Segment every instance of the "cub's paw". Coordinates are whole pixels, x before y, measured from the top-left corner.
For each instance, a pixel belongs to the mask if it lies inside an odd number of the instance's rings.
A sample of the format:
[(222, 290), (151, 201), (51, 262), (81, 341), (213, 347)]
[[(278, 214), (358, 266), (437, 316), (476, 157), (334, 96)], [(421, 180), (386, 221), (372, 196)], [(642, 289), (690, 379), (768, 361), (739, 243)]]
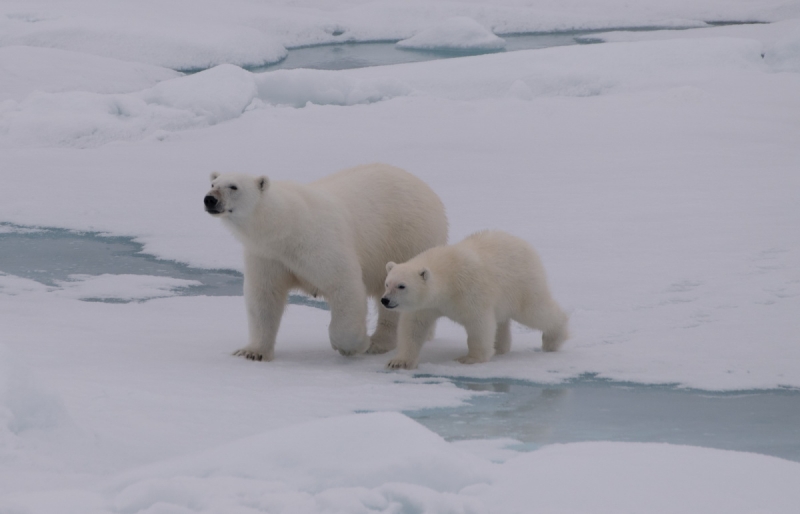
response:
[(266, 355), (260, 352), (246, 347), (235, 351), (232, 355), (236, 356), (240, 356), (245, 358), (249, 360), (258, 361), (269, 361), (273, 360), (273, 354)]
[(486, 362), (490, 359), (485, 358), (476, 357), (468, 354), (461, 357), (455, 360), (463, 364), (473, 364)]
[(417, 367), (416, 362), (412, 362), (405, 359), (399, 358), (394, 358), (387, 363), (386, 367), (389, 369), (414, 369)]
[(390, 345), (378, 344), (373, 342), (366, 351), (367, 354), (382, 354), (394, 349), (396, 345)]

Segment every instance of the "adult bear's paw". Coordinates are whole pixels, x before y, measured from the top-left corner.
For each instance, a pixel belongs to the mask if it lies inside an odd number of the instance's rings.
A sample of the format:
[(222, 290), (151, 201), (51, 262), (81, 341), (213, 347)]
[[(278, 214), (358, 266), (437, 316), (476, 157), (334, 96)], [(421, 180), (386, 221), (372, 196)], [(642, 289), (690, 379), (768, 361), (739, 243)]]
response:
[(240, 356), (245, 358), (249, 360), (258, 361), (269, 361), (273, 360), (273, 354), (271, 353), (267, 354), (259, 350), (250, 347), (246, 347), (233, 352), (233, 356)]

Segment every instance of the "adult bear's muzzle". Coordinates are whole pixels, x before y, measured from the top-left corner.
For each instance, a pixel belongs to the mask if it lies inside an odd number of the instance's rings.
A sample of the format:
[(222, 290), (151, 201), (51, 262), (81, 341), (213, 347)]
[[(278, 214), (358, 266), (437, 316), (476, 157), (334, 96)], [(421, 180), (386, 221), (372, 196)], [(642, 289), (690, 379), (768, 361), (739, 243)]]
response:
[(219, 208), (220, 206), (219, 201), (214, 196), (210, 195), (206, 195), (204, 199), (205, 210), (211, 214), (219, 214), (223, 211)]

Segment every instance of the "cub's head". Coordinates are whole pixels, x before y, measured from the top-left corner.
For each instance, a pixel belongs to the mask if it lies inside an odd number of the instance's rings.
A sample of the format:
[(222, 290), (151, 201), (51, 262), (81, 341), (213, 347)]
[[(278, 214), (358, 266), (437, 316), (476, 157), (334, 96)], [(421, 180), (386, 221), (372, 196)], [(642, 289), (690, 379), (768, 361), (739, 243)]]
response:
[(258, 203), (262, 195), (269, 187), (269, 180), (266, 176), (254, 177), (249, 175), (234, 173), (221, 174), (214, 171), (211, 175), (211, 188), (204, 198), (205, 211), (212, 215), (224, 217), (231, 216), (248, 215)]
[(385, 284), (386, 289), (381, 300), (382, 305), (388, 309), (409, 310), (416, 310), (424, 307), (428, 299), (431, 274), (430, 270), (412, 262), (400, 264), (390, 262), (386, 264), (387, 276)]

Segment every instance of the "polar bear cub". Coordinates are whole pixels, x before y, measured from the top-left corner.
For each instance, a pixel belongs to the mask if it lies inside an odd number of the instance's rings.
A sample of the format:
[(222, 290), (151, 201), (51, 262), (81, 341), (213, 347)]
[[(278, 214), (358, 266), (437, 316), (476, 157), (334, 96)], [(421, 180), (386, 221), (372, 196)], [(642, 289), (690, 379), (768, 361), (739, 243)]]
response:
[(372, 164), (344, 170), (308, 184), (302, 184), (234, 173), (211, 175), (211, 188), (204, 198), (205, 210), (221, 220), (244, 245), (244, 290), (249, 326), (249, 344), (234, 353), (252, 360), (272, 360), (277, 333), (290, 289), (297, 289), (325, 298), (332, 310), (328, 333), (331, 345), (345, 356), (365, 352), (382, 353), (395, 348), (399, 312), (380, 309), (376, 331), (368, 338), (366, 325), (368, 297), (380, 298), (384, 288), (385, 262), (392, 260), (406, 260), (433, 246), (446, 244), (448, 225), (443, 204), (437, 195), (420, 179), (401, 169), (384, 164)]
[(568, 336), (567, 316), (552, 297), (547, 284), (544, 269), (537, 254), (524, 240), (500, 231), (483, 231), (472, 235), (455, 245), (434, 247), (402, 264), (388, 263), (384, 295), (380, 301), (386, 309), (417, 313), (416, 319), (402, 318), (398, 330), (397, 355), (387, 364), (389, 368), (415, 369), (422, 345), (428, 336), (431, 326), (439, 317), (446, 316), (466, 328), (468, 353), (457, 361), (468, 364), (488, 361), (494, 353), (501, 354), (508, 352), (511, 344), (510, 324), (512, 320), (543, 332), (542, 347), (544, 351), (557, 351)]

